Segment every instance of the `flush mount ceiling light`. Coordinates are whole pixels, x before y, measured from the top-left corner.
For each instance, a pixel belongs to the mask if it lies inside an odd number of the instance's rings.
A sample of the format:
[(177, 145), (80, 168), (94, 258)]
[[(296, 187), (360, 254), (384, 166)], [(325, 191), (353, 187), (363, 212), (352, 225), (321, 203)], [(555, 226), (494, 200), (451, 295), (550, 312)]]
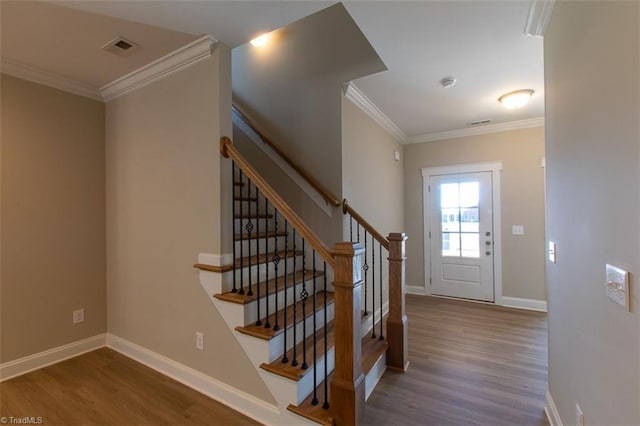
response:
[(528, 89), (511, 92), (498, 97), (498, 101), (504, 106), (509, 109), (515, 109), (520, 108), (526, 105), (535, 91)]
[(262, 47), (266, 45), (269, 39), (269, 33), (265, 33), (251, 40), (250, 43), (255, 47)]

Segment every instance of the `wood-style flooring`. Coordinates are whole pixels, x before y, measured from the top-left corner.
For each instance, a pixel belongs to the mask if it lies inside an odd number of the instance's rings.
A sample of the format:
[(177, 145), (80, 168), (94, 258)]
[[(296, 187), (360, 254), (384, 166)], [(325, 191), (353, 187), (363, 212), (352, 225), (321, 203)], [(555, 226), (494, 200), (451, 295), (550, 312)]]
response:
[(387, 370), (367, 403), (365, 420), (367, 425), (488, 425), (547, 425), (544, 409), (547, 386), (547, 314), (455, 300), (407, 295), (407, 313), (409, 324), (409, 370), (404, 374)]
[[(543, 410), (547, 385), (547, 329), (546, 314), (452, 300), (407, 295), (407, 312), (409, 320), (409, 371), (404, 374), (387, 370), (367, 403), (365, 420), (367, 425), (409, 426), (414, 425), (548, 425)], [(0, 416), (22, 418), (26, 416), (42, 417), (46, 425), (256, 425), (254, 421), (221, 404), (110, 349), (104, 348), (13, 379), (0, 384)]]
[(43, 425), (253, 425), (260, 424), (192, 389), (110, 349), (103, 348), (63, 362), (12, 379), (0, 384), (0, 416), (7, 418), (41, 417)]

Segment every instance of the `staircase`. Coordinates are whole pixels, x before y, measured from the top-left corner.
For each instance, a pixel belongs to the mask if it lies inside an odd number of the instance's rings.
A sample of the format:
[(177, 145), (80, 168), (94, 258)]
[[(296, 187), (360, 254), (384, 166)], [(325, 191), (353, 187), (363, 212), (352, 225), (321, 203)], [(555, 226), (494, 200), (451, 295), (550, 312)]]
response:
[[(207, 264), (204, 260), (194, 266), (200, 270), (201, 282), (220, 313), (276, 400), (279, 413), (277, 424), (358, 424), (362, 422), (365, 402), (392, 359), (397, 359), (391, 366), (402, 370), (406, 368), (406, 317), (404, 313), (404, 234), (391, 234), (392, 243), (372, 230), (367, 234), (367, 223), (344, 202), (344, 212), (357, 216), (356, 240), (360, 240), (360, 225), (364, 232), (364, 242), (340, 242), (329, 250), (246, 161), (227, 138), (222, 138), (222, 154), (233, 159), (233, 260), (221, 266)], [(389, 293), (382, 295), (382, 249), (389, 250)], [(398, 277), (397, 282), (391, 282), (393, 273)], [(378, 239), (378, 255), (374, 238)], [(364, 249), (372, 246), (372, 254)], [(374, 279), (369, 278), (371, 266)], [(378, 269), (378, 282), (374, 281)]]

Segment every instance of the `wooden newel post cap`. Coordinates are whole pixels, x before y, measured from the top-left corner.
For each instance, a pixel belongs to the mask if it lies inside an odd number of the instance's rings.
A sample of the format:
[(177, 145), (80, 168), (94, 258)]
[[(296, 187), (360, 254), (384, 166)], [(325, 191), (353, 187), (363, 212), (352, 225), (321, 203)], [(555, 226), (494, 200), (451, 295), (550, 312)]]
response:
[(357, 256), (364, 253), (365, 249), (363, 244), (359, 242), (339, 242), (335, 243), (331, 251), (334, 256), (343, 257), (352, 257)]
[(406, 241), (408, 237), (407, 236), (405, 233), (390, 233), (388, 236), (388, 240), (391, 241)]

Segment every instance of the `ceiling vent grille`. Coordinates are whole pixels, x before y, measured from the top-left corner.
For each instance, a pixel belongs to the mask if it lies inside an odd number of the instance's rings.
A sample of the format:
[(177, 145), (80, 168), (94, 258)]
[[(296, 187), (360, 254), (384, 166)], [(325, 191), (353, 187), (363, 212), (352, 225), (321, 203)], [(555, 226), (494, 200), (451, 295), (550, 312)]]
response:
[(471, 126), (476, 126), (481, 125), (488, 124), (492, 121), (489, 119), (485, 119), (487, 120), (482, 120), (471, 122), (468, 124)]
[(102, 49), (110, 53), (121, 56), (130, 54), (133, 51), (137, 50), (141, 46), (121, 36), (117, 36), (112, 40), (105, 44)]

